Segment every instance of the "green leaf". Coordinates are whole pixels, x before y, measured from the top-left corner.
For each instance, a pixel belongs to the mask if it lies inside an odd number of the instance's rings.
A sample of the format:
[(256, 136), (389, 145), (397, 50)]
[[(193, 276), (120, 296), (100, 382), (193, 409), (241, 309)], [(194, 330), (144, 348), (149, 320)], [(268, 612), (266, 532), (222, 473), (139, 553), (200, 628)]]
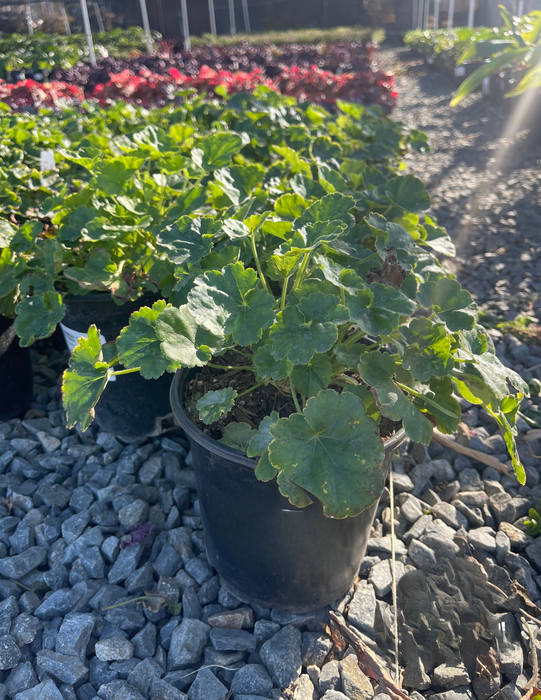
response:
[(303, 508), (312, 504), (313, 502), (306, 491), (296, 485), (289, 479), (285, 475), (283, 471), (278, 472), (277, 482), (281, 495), (288, 499), (292, 505), (298, 508)]
[(378, 423), (381, 418), (381, 413), (378, 407), (374, 396), (367, 386), (363, 385), (353, 385), (349, 384), (344, 387), (343, 392), (348, 392), (352, 393), (360, 399), (363, 403), (368, 416)]
[(62, 297), (58, 292), (48, 291), (41, 295), (34, 295), (27, 297), (16, 306), (17, 317), (14, 322), (15, 330), (20, 339), (20, 346), (25, 347), (30, 346), (35, 340), (49, 337), (54, 331), (57, 325), (65, 315), (65, 307), (62, 301)]
[(331, 364), (326, 355), (322, 354), (315, 354), (307, 364), (295, 366), (291, 374), (291, 384), (296, 387), (303, 397), (309, 397), (314, 396), (321, 390), (327, 388), (330, 383), (333, 369)]
[(205, 424), (209, 425), (216, 421), (225, 413), (229, 412), (233, 407), (238, 393), (230, 387), (220, 390), (207, 392), (204, 396), (199, 399), (196, 405), (200, 418)]
[(334, 158), (341, 158), (343, 149), (339, 143), (333, 142), (329, 136), (320, 136), (314, 140), (311, 146), (312, 157), (326, 163)]
[(9, 246), (12, 239), (16, 232), (16, 230), (9, 222), (2, 218), (0, 218), (0, 249), (5, 248)]
[(276, 411), (272, 411), (270, 416), (265, 416), (261, 422), (258, 430), (251, 438), (250, 444), (246, 450), (247, 456), (252, 458), (263, 454), (267, 451), (270, 443), (273, 439), (270, 429), (279, 420), (279, 415)]
[(97, 212), (88, 206), (80, 205), (61, 220), (58, 231), (60, 239), (64, 242), (69, 242), (78, 240), (87, 232), (90, 224), (97, 217)]
[(200, 142), (199, 147), (192, 149), (192, 159), (197, 166), (202, 168), (207, 171), (212, 171), (227, 166), (230, 162), (233, 156), (243, 148), (243, 143), (242, 139), (239, 135), (229, 132), (221, 132), (204, 137)]
[(116, 263), (113, 262), (109, 253), (104, 248), (95, 248), (90, 254), (84, 266), (82, 267), (69, 267), (64, 270), (64, 276), (77, 282), (82, 289), (89, 290), (95, 290), (102, 291), (113, 288), (114, 291), (121, 290), (127, 285), (120, 277), (120, 272)]
[(269, 344), (265, 344), (258, 349), (254, 356), (253, 362), (258, 374), (260, 378), (265, 379), (281, 380), (289, 376), (293, 368), (293, 363), (286, 358), (278, 360), (274, 359), (272, 352), (272, 346)]
[(119, 195), (122, 193), (124, 186), (143, 164), (145, 159), (121, 157), (100, 161), (93, 167), (98, 185), (102, 191), (109, 195)]
[(430, 381), (429, 387), (422, 386), (421, 389), (426, 397), (415, 397), (415, 403), (435, 418), (439, 430), (446, 434), (453, 434), (462, 418), (460, 405), (453, 395), (454, 389), (452, 381), (450, 377), (437, 378), (433, 377)]
[(277, 215), (286, 220), (292, 221), (301, 216), (307, 207), (307, 202), (301, 195), (288, 193), (283, 195), (277, 199), (274, 207)]
[(432, 438), (432, 424), (421, 412), (404, 394), (393, 381), (393, 377), (396, 370), (396, 365), (394, 360), (390, 355), (376, 351), (364, 353), (360, 358), (361, 379), (376, 391), (379, 407), (383, 415), (395, 421), (402, 421), (404, 428), (409, 436), (413, 441), (428, 445)]
[(347, 308), (340, 304), (339, 300), (333, 296), (326, 296), (321, 293), (314, 293), (300, 299), (298, 305), (288, 306), (278, 315), (278, 321), (271, 330), (272, 354), (277, 361), (287, 358), (294, 364), (307, 364), (312, 358), (315, 353), (323, 353), (330, 349), (337, 339), (338, 333), (337, 326), (349, 320), (349, 313)]
[(431, 281), (421, 284), (419, 290), (419, 298), (421, 305), (427, 308), (432, 307), (440, 318), (452, 332), (471, 329), (475, 325), (474, 310), (474, 302), (470, 293), (463, 289), (458, 281), (443, 276), (437, 281)]
[(214, 335), (203, 327), (198, 325), (186, 306), (178, 308), (169, 306), (158, 315), (155, 326), (156, 334), (161, 343), (161, 351), (175, 368), (182, 366), (187, 367), (204, 366), (222, 346), (222, 339)]
[(362, 353), (368, 351), (368, 346), (356, 343), (350, 347), (349, 347), (344, 344), (337, 344), (333, 349), (334, 355), (339, 363), (348, 369), (357, 369), (360, 359)]
[(444, 324), (434, 324), (427, 318), (413, 318), (408, 326), (400, 326), (399, 331), (407, 345), (403, 358), (403, 367), (411, 372), (414, 378), (420, 381), (428, 381), (432, 375), (442, 377), (450, 373), (454, 367), (454, 362), (451, 350), (451, 340), (447, 333)]
[(310, 164), (302, 158), (296, 151), (286, 146), (273, 146), (272, 149), (282, 157), (291, 167), (291, 173), (297, 173), (304, 174), (310, 177), (311, 175)]
[(497, 72), (504, 66), (512, 62), (526, 53), (530, 49), (526, 48), (518, 48), (507, 51), (488, 62), (483, 64), (463, 81), (450, 103), (452, 107), (457, 106), (464, 98), (475, 90), (481, 84), (484, 79), (492, 74)]
[(17, 229), (12, 239), (11, 238), (10, 249), (16, 253), (25, 253), (30, 250), (37, 238), (43, 231), (43, 224), (38, 221), (28, 221)]
[(195, 279), (193, 288), (188, 295), (188, 303), (190, 311), (198, 323), (216, 335), (231, 334), (235, 342), (242, 346), (246, 346), (256, 342), (261, 338), (262, 331), (271, 326), (275, 318), (274, 306), (275, 300), (260, 284), (256, 271), (250, 268), (245, 269), (243, 263), (240, 262), (226, 266), (223, 271), (210, 271)]
[(428, 209), (431, 203), (430, 197), (422, 181), (412, 175), (406, 175), (404, 176), (397, 176), (388, 180), (382, 188), (385, 194), (393, 204), (407, 211), (416, 213)]
[(215, 171), (214, 176), (224, 192), (236, 206), (245, 201), (251, 194), (254, 188), (261, 183), (265, 174), (265, 170), (260, 164), (244, 164), (242, 165), (235, 165), (230, 167)]
[(309, 399), (302, 414), (296, 413), (287, 418), (280, 420), (270, 428), (274, 438), (269, 447), (269, 457), (272, 464), (292, 483), (318, 498), (322, 502), (326, 516), (341, 518), (357, 515), (374, 503), (380, 496), (385, 482), (380, 465), (384, 456), (383, 444), (378, 432), (377, 424), (367, 416), (363, 403), (351, 393), (338, 394), (332, 390), (323, 390), (314, 398)]
[(328, 243), (337, 239), (347, 230), (346, 224), (339, 220), (317, 222), (313, 224), (308, 224), (300, 230), (300, 232), (305, 241), (306, 247), (312, 249), (324, 243)]
[(325, 222), (338, 220), (344, 223), (348, 226), (352, 226), (355, 222), (354, 218), (349, 212), (355, 205), (355, 201), (353, 197), (344, 195), (339, 193), (333, 193), (325, 196), (310, 206), (294, 223), (296, 229), (300, 229), (304, 226), (318, 222)]
[(456, 248), (450, 237), (444, 229), (432, 223), (431, 219), (429, 217), (425, 217), (425, 223), (423, 228), (427, 236), (423, 242), (437, 252), (453, 258), (456, 254)]
[(232, 219), (226, 219), (223, 223), (222, 230), (229, 238), (233, 240), (247, 238), (251, 233), (249, 227), (243, 222), (238, 220)]
[(117, 342), (120, 362), (127, 368), (140, 368), (141, 375), (146, 379), (158, 379), (165, 371), (174, 372), (180, 365), (164, 355), (161, 349), (161, 342), (156, 331), (156, 322), (160, 315), (166, 308), (166, 302), (161, 300), (154, 303), (152, 307), (143, 307), (131, 315), (129, 325), (122, 330)]
[(202, 184), (195, 187), (191, 187), (185, 192), (179, 195), (176, 200), (174, 205), (167, 213), (168, 219), (177, 218), (188, 215), (205, 205), (207, 198), (207, 190)]
[(17, 285), (17, 278), (15, 266), (12, 258), (12, 254), (9, 248), (0, 249), (0, 298), (5, 297), (15, 289)]
[(229, 447), (244, 453), (246, 452), (251, 440), (256, 431), (251, 428), (247, 423), (241, 422), (233, 422), (224, 427), (223, 436), (219, 441)]
[(291, 276), (298, 267), (302, 258), (302, 253), (290, 252), (279, 255), (275, 254), (270, 257), (267, 263), (271, 276), (275, 279), (285, 279)]
[(346, 299), (346, 304), (350, 311), (351, 319), (358, 325), (360, 329), (371, 335), (378, 336), (390, 335), (398, 324), (400, 315), (411, 315), (417, 306), (401, 292), (389, 286), (374, 282), (365, 289)]
[(64, 372), (62, 390), (64, 408), (66, 412), (66, 423), (69, 428), (73, 427), (79, 422), (83, 431), (88, 428), (94, 417), (94, 408), (107, 384), (110, 375), (110, 371), (107, 363), (103, 361), (102, 348), (100, 342), (100, 334), (94, 324), (88, 330), (88, 338), (81, 337), (70, 358), (69, 369)]
[(221, 222), (217, 221), (212, 217), (194, 218), (185, 215), (176, 222), (163, 228), (156, 238), (156, 246), (158, 250), (166, 254), (169, 260), (174, 264), (181, 265), (187, 262), (193, 265), (199, 264), (200, 260), (211, 252), (213, 236), (221, 229)]

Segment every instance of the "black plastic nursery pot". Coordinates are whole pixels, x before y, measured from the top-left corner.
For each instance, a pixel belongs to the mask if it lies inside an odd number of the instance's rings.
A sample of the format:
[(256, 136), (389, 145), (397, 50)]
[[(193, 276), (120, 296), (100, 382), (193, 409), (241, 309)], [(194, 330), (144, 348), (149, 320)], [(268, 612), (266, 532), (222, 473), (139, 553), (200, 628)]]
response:
[[(170, 414), (169, 392), (171, 377), (167, 374), (156, 380), (146, 380), (137, 373), (119, 376), (109, 382), (95, 410), (96, 419), (102, 429), (128, 439), (157, 435), (160, 431), (160, 419)], [(106, 341), (114, 341), (121, 331), (129, 322), (130, 315), (144, 306), (151, 304), (160, 297), (154, 296), (144, 296), (136, 301), (118, 305), (114, 302), (109, 294), (94, 293), (82, 296), (66, 296), (64, 300), (66, 313), (61, 325), (70, 351), (78, 335), (86, 334), (90, 325), (95, 324)]]
[[(209, 562), (219, 573), (225, 586), (242, 601), (296, 613), (319, 609), (345, 594), (355, 579), (365, 553), (369, 536), (378, 505), (377, 502), (355, 518), (337, 519), (324, 517), (322, 505), (317, 501), (303, 509), (294, 507), (280, 494), (276, 482), (259, 482), (255, 476), (255, 460), (208, 437), (191, 422), (184, 410), (184, 387), (197, 371), (183, 369), (175, 375), (171, 388), (171, 403), (175, 417), (190, 440)], [(393, 452), (406, 438), (402, 429), (386, 442), (382, 472), (388, 473)]]
[(20, 347), (18, 338), (15, 332), (12, 320), (0, 315), (0, 421), (5, 421), (23, 414), (30, 406), (33, 396), (33, 374), (30, 353), (29, 349)]

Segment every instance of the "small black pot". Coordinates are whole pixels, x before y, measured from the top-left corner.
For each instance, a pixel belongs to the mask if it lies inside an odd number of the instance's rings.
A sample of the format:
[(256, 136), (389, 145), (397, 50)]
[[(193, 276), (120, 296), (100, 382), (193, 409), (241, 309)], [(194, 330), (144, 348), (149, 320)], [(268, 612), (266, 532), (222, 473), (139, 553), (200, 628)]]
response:
[[(184, 410), (184, 386), (196, 371), (183, 369), (175, 375), (171, 388), (171, 403), (175, 417), (190, 441), (206, 540), (207, 554), (210, 563), (220, 574), (226, 587), (242, 601), (297, 613), (317, 609), (329, 604), (347, 592), (359, 570), (366, 548), (378, 502), (354, 518), (336, 519), (324, 517), (322, 505), (317, 501), (302, 510), (293, 506), (280, 493), (275, 481), (264, 483), (255, 478), (255, 460), (208, 437), (191, 422)], [(388, 473), (393, 450), (405, 439), (405, 433), (401, 430), (385, 443), (385, 461), (381, 466), (384, 473)]]
[[(169, 391), (171, 380), (170, 375), (164, 375), (157, 380), (147, 380), (135, 373), (117, 377), (107, 385), (95, 409), (96, 419), (102, 429), (130, 440), (136, 438), (155, 435), (160, 432), (160, 418), (170, 414)], [(82, 296), (65, 296), (66, 313), (62, 325), (78, 333), (87, 333), (90, 325), (95, 324), (107, 341), (115, 341), (122, 329), (129, 323), (130, 315), (144, 306), (150, 305), (160, 297), (154, 296), (144, 296), (136, 301), (117, 306), (109, 294), (94, 293)]]
[(0, 315), (0, 421), (7, 421), (24, 413), (30, 406), (33, 396), (33, 374), (29, 348), (20, 347), (18, 338), (15, 332), (12, 320)]

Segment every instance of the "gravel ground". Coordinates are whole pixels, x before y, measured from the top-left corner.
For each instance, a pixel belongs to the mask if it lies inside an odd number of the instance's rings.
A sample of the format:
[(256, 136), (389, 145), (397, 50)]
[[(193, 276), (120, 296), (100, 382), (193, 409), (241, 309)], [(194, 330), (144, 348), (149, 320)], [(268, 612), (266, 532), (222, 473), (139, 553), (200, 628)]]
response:
[(428, 133), (432, 150), (425, 158), (414, 156), (408, 159), (408, 169), (425, 181), (433, 200), (432, 208), (440, 223), (447, 228), (458, 247), (457, 274), (461, 282), (474, 296), (479, 304), (494, 316), (513, 318), (519, 312), (541, 312), (541, 280), (538, 275), (541, 264), (541, 198), (539, 188), (541, 180), (541, 139), (526, 130), (506, 132), (509, 120), (504, 118), (501, 109), (494, 107), (477, 93), (455, 108), (448, 106), (455, 87), (452, 79), (438, 71), (427, 68), (419, 57), (402, 47), (381, 49), (377, 61), (386, 68), (395, 70), (399, 99), (393, 117)]
[[(188, 443), (179, 431), (128, 444), (93, 425), (85, 435), (65, 428), (59, 386), (67, 355), (46, 345), (33, 353), (37, 391), (31, 408), (23, 418), (0, 423), (0, 700), (262, 700), (390, 700), (384, 689), (361, 672), (350, 647), (335, 646), (327, 631), (328, 609), (295, 616), (240, 601), (230, 595), (208, 562)], [(433, 442), (429, 448), (407, 444), (394, 461), (395, 508), (403, 686), (413, 700), (428, 696), (438, 700), (517, 700), (529, 689), (535, 659), (541, 659), (541, 629), (524, 615), (541, 616), (541, 539), (528, 537), (523, 526), (527, 512), (541, 500), (540, 443), (524, 439), (529, 426), (519, 417), (519, 451), (527, 472), (527, 486), (520, 487), (514, 478)], [(479, 184), (488, 180), (487, 165), (499, 150), (489, 131), (502, 128), (480, 100), (472, 97), (463, 113), (447, 108), (451, 87), (440, 75), (427, 75), (402, 51), (383, 51), (382, 61), (403, 62), (405, 72), (397, 77), (402, 100), (396, 117), (430, 131), (434, 151), (424, 158), (410, 159), (409, 168), (428, 182), (440, 221), (457, 237)], [(511, 275), (517, 274), (520, 256), (533, 247), (534, 228), (529, 223), (536, 212), (534, 153), (527, 169), (510, 171), (502, 180), (507, 196), (491, 185), (497, 203), (472, 217), (459, 272), (463, 281), (494, 314), (522, 307), (528, 299), (508, 289), (507, 308), (496, 309), (490, 276), (505, 278), (504, 267), (494, 275), (494, 266), (514, 259)], [(393, 662), (389, 492), (384, 492), (357, 584), (334, 605), (391, 670)], [(456, 437), (460, 442), (511, 465), (505, 445), (489, 415), (463, 401), (463, 419)], [(492, 330), (500, 358), (531, 380), (541, 362), (541, 348)], [(515, 253), (496, 251), (496, 237), (504, 247), (511, 229), (517, 241)], [(504, 185), (514, 179), (532, 183), (526, 206), (521, 185)], [(495, 253), (482, 265), (485, 231)], [(533, 258), (519, 270), (521, 283), (534, 262)], [(153, 598), (121, 605), (152, 590)]]

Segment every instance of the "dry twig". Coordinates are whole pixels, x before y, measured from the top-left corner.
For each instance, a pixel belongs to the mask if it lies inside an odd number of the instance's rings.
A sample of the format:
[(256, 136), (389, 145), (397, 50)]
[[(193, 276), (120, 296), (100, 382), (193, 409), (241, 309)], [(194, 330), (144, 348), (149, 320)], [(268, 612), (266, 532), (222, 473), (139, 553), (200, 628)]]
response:
[(347, 625), (341, 615), (331, 611), (330, 616), (333, 623), (337, 627), (341, 634), (352, 647), (357, 655), (360, 668), (366, 675), (373, 679), (381, 686), (385, 688), (389, 696), (394, 700), (411, 700), (395, 683), (388, 673), (381, 665), (376, 656), (363, 642), (356, 631)]
[(507, 466), (494, 457), (474, 449), (465, 446), (443, 435), (434, 429), (433, 436), (434, 439), (445, 447), (452, 449), (459, 453), (483, 463), (494, 468), (504, 474), (509, 475), (509, 470)]

